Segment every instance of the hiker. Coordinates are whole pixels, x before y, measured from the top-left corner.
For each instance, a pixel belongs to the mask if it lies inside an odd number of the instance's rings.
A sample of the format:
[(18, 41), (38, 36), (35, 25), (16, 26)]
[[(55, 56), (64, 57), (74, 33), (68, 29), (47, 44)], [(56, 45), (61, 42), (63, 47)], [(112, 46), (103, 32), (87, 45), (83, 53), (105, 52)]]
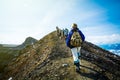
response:
[(60, 30), (57, 25), (56, 28), (57, 36), (60, 36), (61, 35)]
[(74, 64), (76, 67), (76, 72), (79, 72), (80, 70), (80, 62), (79, 57), (81, 56), (80, 53), (81, 46), (84, 40), (85, 40), (85, 36), (84, 35), (79, 29), (76, 23), (73, 23), (72, 26), (72, 28), (68, 35), (66, 39), (66, 44), (71, 50), (73, 56)]
[(69, 30), (66, 28), (63, 30), (65, 38), (65, 40), (68, 35), (69, 31)]
[(57, 36), (61, 39), (65, 39), (67, 37), (69, 30), (66, 28), (61, 30), (57, 25), (56, 28)]
[(64, 34), (63, 30), (61, 30), (57, 25), (56, 28), (57, 35), (61, 40), (64, 36)]

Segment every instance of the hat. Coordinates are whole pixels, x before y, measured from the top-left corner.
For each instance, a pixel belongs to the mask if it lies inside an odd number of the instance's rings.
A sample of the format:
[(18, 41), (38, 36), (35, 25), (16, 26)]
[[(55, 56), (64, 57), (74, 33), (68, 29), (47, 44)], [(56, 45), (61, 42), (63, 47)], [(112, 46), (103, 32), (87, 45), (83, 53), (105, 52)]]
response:
[(73, 28), (77, 28), (77, 24), (75, 23), (74, 23), (70, 26)]

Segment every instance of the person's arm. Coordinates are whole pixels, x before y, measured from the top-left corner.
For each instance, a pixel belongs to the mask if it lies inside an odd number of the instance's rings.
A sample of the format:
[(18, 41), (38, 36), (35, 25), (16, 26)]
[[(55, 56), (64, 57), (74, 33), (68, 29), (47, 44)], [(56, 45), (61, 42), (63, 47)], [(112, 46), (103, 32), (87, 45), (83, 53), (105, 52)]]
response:
[(83, 42), (84, 40), (85, 42), (85, 37), (83, 33), (79, 30), (78, 31), (80, 34)]
[(71, 30), (70, 33), (68, 35), (66, 39), (66, 45), (70, 48), (74, 47), (70, 45), (70, 40), (73, 33)]

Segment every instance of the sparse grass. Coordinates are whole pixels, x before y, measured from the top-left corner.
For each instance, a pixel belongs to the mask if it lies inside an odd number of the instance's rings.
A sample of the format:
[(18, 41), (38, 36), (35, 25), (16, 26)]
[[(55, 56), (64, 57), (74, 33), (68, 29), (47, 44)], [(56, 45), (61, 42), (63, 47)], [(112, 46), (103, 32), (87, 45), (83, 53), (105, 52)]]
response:
[(17, 56), (19, 52), (18, 50), (13, 50), (9, 48), (5, 47), (0, 47), (0, 70), (1, 74), (4, 70), (4, 69), (9, 62), (14, 58), (16, 57), (14, 56)]

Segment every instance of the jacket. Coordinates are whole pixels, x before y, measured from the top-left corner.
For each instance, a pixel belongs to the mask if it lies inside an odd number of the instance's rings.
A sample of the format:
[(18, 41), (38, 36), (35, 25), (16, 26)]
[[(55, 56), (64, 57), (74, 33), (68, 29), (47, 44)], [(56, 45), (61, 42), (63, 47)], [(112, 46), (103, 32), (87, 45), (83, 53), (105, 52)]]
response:
[[(72, 29), (69, 33), (66, 39), (66, 45), (70, 48), (74, 48), (75, 46), (70, 45), (70, 41), (73, 33), (74, 31), (74, 29)], [(78, 31), (82, 39), (83, 42), (85, 39), (85, 37), (83, 33), (77, 28), (76, 30)]]

